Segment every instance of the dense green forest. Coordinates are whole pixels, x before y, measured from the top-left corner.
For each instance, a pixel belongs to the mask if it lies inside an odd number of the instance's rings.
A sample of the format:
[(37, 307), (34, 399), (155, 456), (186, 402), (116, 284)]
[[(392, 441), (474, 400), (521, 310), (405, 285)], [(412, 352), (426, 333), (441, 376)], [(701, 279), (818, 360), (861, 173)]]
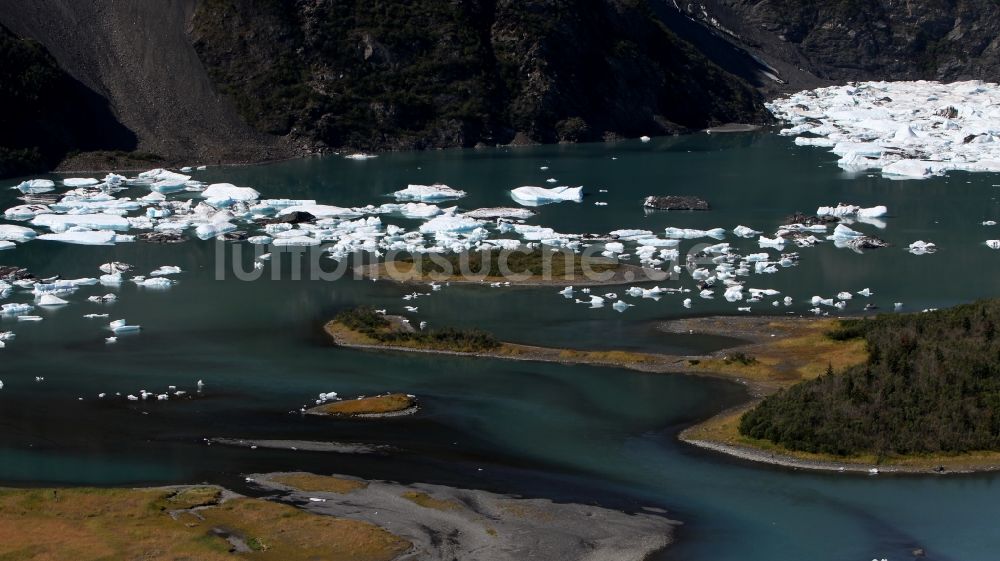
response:
[(1000, 450), (1000, 339), (996, 332), (1000, 321), (1000, 300), (988, 300), (940, 311), (907, 315), (881, 315), (873, 319), (844, 321), (841, 328), (829, 334), (835, 338), (865, 337), (869, 355), (867, 363), (821, 376), (770, 396), (741, 419), (740, 431), (743, 435), (775, 442), (793, 450), (844, 455), (871, 453), (879, 455), (934, 453), (958, 453), (977, 450)]
[(727, 73), (663, 25), (644, 0), (550, 0), (546, 1), (472, 0), (451, 1), (325, 0), (305, 3), (288, 0), (204, 0), (199, 3), (193, 30), (194, 46), (218, 88), (232, 97), (244, 118), (261, 131), (337, 146), (371, 149), (422, 148), (507, 143), (517, 139), (528, 142), (585, 141), (613, 137), (669, 133), (732, 121), (768, 122), (760, 94), (744, 81)]

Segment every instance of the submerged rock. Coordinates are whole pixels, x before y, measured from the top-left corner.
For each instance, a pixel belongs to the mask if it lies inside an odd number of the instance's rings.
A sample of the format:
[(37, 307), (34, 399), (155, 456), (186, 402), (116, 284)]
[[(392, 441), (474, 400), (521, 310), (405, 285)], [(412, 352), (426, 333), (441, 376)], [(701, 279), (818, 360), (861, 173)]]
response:
[(311, 222), (315, 221), (316, 217), (312, 214), (308, 212), (296, 210), (276, 217), (260, 221), (261, 224), (277, 224), (281, 223), (296, 224)]
[(699, 210), (703, 211), (710, 210), (710, 206), (708, 202), (696, 196), (688, 196), (669, 195), (665, 196), (649, 196), (644, 200), (643, 207), (658, 210)]
[(180, 232), (171, 232), (147, 232), (141, 233), (136, 236), (136, 239), (150, 243), (178, 243), (186, 241), (184, 237)]

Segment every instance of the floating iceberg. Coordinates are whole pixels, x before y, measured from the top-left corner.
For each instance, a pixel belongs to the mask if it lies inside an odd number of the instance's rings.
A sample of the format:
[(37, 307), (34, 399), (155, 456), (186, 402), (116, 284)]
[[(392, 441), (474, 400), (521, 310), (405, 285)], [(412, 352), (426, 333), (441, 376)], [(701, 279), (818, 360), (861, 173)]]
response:
[(0, 305), (0, 314), (7, 315), (15, 315), (27, 313), (33, 310), (34, 306), (28, 304), (15, 303), (11, 304), (6, 304)]
[(582, 187), (572, 187), (564, 186), (551, 188), (547, 188), (530, 186), (523, 186), (511, 190), (511, 194), (514, 200), (520, 204), (527, 206), (535, 206), (555, 202), (572, 201), (579, 202), (583, 199)]
[(48, 206), (36, 204), (27, 204), (13, 207), (6, 209), (4, 213), (4, 217), (9, 220), (28, 220), (40, 214), (50, 214), (52, 211)]
[(107, 230), (87, 230), (85, 231), (70, 231), (59, 233), (53, 233), (40, 235), (37, 239), (42, 240), (60, 242), (79, 245), (115, 245), (118, 235), (111, 231)]
[(760, 235), (762, 232), (753, 229), (742, 225), (738, 225), (737, 227), (733, 229), (733, 234), (739, 237), (746, 238), (751, 238)]
[(709, 237), (722, 240), (725, 236), (725, 230), (722, 228), (716, 228), (708, 230), (690, 229), (686, 229), (671, 227), (665, 228), (665, 235), (667, 238), (682, 239), (695, 239), (705, 237)]
[(497, 207), (493, 208), (485, 208), (477, 209), (463, 213), (463, 216), (476, 219), (496, 219), (500, 218), (511, 219), (528, 219), (536, 214), (532, 211), (527, 209), (507, 207)]
[(854, 205), (849, 205), (839, 204), (835, 207), (824, 206), (817, 208), (816, 216), (826, 216), (856, 218), (877, 218), (885, 216), (888, 212), (886, 206), (880, 205), (869, 208), (864, 208)]
[(284, 208), (278, 214), (278, 217), (297, 212), (306, 212), (318, 218), (350, 218), (363, 216), (363, 214), (353, 209), (334, 206), (313, 204), (315, 205), (297, 205)]
[(85, 186), (96, 185), (100, 182), (96, 179), (92, 178), (67, 178), (62, 181), (65, 186), (70, 187), (78, 187)]
[(912, 243), (908, 246), (908, 251), (916, 255), (921, 255), (929, 253), (932, 253), (936, 251), (936, 246), (934, 243), (926, 242), (919, 240)]
[(3, 240), (0, 240), (0, 251), (5, 250), (14, 249), (17, 245), (12, 242)]
[(929, 81), (907, 82), (864, 82), (800, 92), (767, 104), (768, 109), (778, 118), (793, 124), (791, 128), (782, 131), (782, 135), (798, 135), (794, 144), (831, 147), (840, 158), (838, 164), (848, 171), (881, 170), (885, 177), (895, 179), (920, 179), (944, 174), (952, 170), (976, 172), (1000, 170), (1000, 112), (996, 109), (1000, 101), (1000, 88), (997, 84), (975, 81), (946, 84)]
[(466, 197), (466, 192), (461, 190), (455, 189), (443, 184), (424, 185), (410, 184), (405, 189), (394, 192), (393, 195), (397, 200), (404, 200), (430, 202)]
[(37, 304), (41, 306), (59, 306), (68, 304), (68, 302), (52, 294), (43, 294), (37, 299)]
[(128, 219), (122, 216), (96, 213), (97, 214), (75, 214), (71, 215), (41, 214), (35, 216), (30, 223), (35, 226), (48, 228), (54, 232), (62, 232), (74, 227), (87, 228), (97, 230), (107, 230), (126, 231), (131, 227)]
[(246, 202), (258, 200), (261, 194), (252, 188), (244, 187), (238, 187), (229, 183), (210, 184), (201, 195), (206, 199), (208, 203), (215, 207), (228, 206), (235, 202)]
[(150, 273), (151, 276), (165, 276), (169, 275), (178, 274), (182, 272), (182, 268), (175, 266), (161, 266), (155, 270)]
[(115, 334), (136, 332), (140, 330), (142, 326), (136, 325), (128, 325), (124, 319), (118, 319), (120, 320), (115, 320), (109, 323), (109, 329)]
[(54, 182), (47, 179), (34, 179), (21, 182), (21, 183), (13, 188), (19, 190), (25, 194), (39, 194), (49, 192), (55, 189)]
[(420, 226), (419, 231), (423, 233), (462, 232), (467, 232), (475, 229), (483, 225), (482, 221), (460, 216), (452, 216), (442, 215), (432, 219)]

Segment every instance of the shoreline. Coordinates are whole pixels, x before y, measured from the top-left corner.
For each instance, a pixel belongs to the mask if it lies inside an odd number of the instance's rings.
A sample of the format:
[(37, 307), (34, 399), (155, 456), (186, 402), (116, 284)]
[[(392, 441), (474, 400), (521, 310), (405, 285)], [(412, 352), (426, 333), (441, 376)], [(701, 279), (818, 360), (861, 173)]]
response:
[[(951, 456), (907, 456), (881, 459), (872, 457), (837, 458), (792, 451), (778, 447), (771, 449), (739, 441), (743, 438), (733, 426), (740, 415), (759, 400), (779, 390), (823, 374), (828, 365), (843, 366), (863, 361), (864, 341), (835, 342), (825, 337), (825, 330), (837, 319), (819, 319), (804, 317), (735, 316), (707, 316), (660, 322), (656, 329), (671, 333), (695, 333), (705, 335), (722, 335), (744, 339), (745, 343), (703, 355), (673, 355), (624, 351), (589, 351), (525, 345), (505, 342), (495, 351), (468, 352), (384, 344), (357, 339), (357, 333), (346, 330), (333, 321), (324, 324), (324, 330), (336, 346), (366, 351), (423, 353), (439, 355), (624, 368), (652, 374), (678, 374), (710, 377), (732, 381), (747, 387), (749, 399), (738, 406), (698, 422), (680, 432), (677, 439), (686, 444), (742, 460), (799, 470), (856, 473), (898, 473), (943, 475), (1000, 471), (1000, 452), (980, 452)], [(747, 363), (731, 360), (731, 356), (751, 357)]]
[(625, 512), (589, 504), (556, 502), (548, 499), (528, 498), (479, 490), (420, 483), (402, 484), (391, 481), (363, 479), (340, 475), (322, 476), (299, 472), (280, 472), (264, 474), (246, 474), (249, 483), (266, 491), (283, 494), (280, 498), (312, 514), (350, 519), (384, 528), (412, 544), (410, 549), (393, 561), (425, 560), (446, 561), (454, 559), (487, 559), (499, 561), (519, 561), (523, 559), (586, 559), (590, 561), (646, 561), (651, 555), (666, 550), (674, 541), (674, 529), (682, 523), (667, 518), (659, 507), (641, 507), (635, 512)]

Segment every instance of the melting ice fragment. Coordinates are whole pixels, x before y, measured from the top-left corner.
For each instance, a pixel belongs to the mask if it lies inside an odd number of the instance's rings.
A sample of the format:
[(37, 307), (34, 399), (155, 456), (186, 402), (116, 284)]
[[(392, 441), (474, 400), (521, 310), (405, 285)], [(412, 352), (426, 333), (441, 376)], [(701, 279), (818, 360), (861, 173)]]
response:
[(530, 186), (523, 186), (511, 190), (511, 195), (514, 200), (520, 204), (527, 206), (535, 206), (548, 203), (568, 201), (580, 202), (583, 198), (582, 187), (572, 187), (564, 186), (549, 188)]

